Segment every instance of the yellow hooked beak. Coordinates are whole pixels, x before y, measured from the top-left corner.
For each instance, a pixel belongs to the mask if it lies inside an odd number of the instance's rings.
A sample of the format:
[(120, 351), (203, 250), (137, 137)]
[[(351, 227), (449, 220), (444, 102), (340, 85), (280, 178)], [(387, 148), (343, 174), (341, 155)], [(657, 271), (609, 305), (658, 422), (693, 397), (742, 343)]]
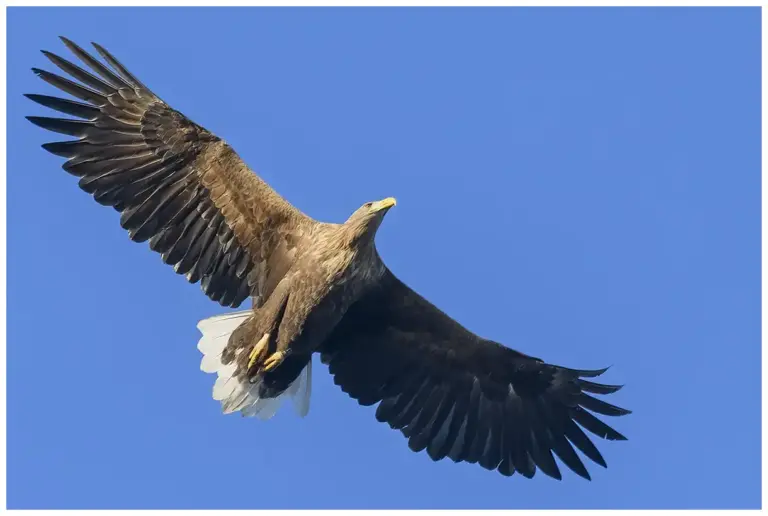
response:
[(388, 209), (396, 205), (396, 199), (392, 197), (389, 197), (382, 200), (375, 202), (371, 205), (371, 212), (376, 212)]

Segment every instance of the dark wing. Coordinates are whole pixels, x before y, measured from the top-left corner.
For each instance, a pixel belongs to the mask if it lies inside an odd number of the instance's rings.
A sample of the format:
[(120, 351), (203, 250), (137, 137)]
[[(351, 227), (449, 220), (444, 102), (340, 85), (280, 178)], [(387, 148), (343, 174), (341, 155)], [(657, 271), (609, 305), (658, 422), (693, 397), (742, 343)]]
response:
[(380, 401), (375, 418), (404, 433), (413, 451), (425, 450), (434, 461), (449, 457), (455, 462), (466, 461), (509, 476), (516, 471), (530, 479), (537, 469), (552, 477), (562, 478), (552, 452), (568, 467), (582, 477), (589, 479), (589, 474), (573, 447), (598, 464), (605, 466), (605, 461), (584, 430), (605, 439), (624, 440), (623, 436), (595, 417), (591, 412), (611, 416), (624, 415), (630, 412), (594, 398), (589, 393), (610, 394), (621, 387), (598, 384), (585, 379), (598, 376), (606, 370), (589, 371), (575, 370), (551, 365), (475, 335), (442, 312), (387, 271), (379, 286), (351, 307), (322, 349), (322, 361), (328, 364), (336, 384), (362, 405), (372, 405)]
[(45, 129), (80, 138), (73, 141), (49, 143), (42, 146), (50, 152), (68, 159), (63, 166), (66, 171), (80, 178), (79, 186), (103, 205), (112, 206), (121, 213), (120, 222), (134, 242), (149, 241), (150, 248), (161, 253), (163, 260), (193, 283), (200, 281), (205, 295), (225, 306), (237, 307), (251, 294), (257, 306), (287, 270), (297, 247), (317, 223), (294, 208), (248, 168), (229, 145), (162, 101), (101, 46), (92, 44), (107, 63), (102, 63), (69, 40), (62, 38), (66, 45), (95, 75), (49, 52), (42, 53), (79, 83), (39, 69), (32, 69), (42, 80), (85, 102), (33, 94), (25, 95), (36, 102), (80, 120), (28, 116), (31, 122)]

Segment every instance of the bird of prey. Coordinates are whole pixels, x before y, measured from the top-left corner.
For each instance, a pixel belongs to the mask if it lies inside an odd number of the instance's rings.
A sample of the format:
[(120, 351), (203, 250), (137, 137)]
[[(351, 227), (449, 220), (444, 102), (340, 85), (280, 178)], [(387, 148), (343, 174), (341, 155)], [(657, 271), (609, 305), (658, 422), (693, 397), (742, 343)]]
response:
[(67, 159), (62, 168), (79, 179), (79, 188), (121, 213), (120, 222), (132, 241), (145, 243), (191, 283), (199, 282), (204, 293), (222, 306), (236, 308), (250, 297), (253, 308), (212, 317), (199, 323), (203, 371), (217, 374), (212, 397), (220, 402), (224, 412), (269, 419), (284, 399), (292, 399), (300, 415), (308, 414), (312, 357), (317, 352), (341, 389), (363, 406), (378, 404), (375, 418), (402, 432), (412, 451), (426, 451), (430, 459), (474, 463), (507, 476), (518, 473), (531, 479), (537, 470), (561, 480), (561, 470), (554, 457), (582, 478), (591, 477), (575, 448), (598, 465), (607, 464), (587, 433), (609, 441), (626, 438), (594, 415), (617, 416), (630, 412), (592, 396), (612, 394), (621, 387), (592, 381), (606, 370), (580, 370), (553, 365), (473, 333), (402, 282), (383, 262), (373, 240), (387, 212), (396, 204), (393, 198), (364, 203), (341, 224), (316, 221), (289, 203), (252, 171), (226, 142), (171, 107), (134, 76), (106, 48), (93, 44), (102, 61), (64, 37), (65, 45), (90, 71), (47, 51), (42, 53), (71, 79), (33, 67), (33, 72), (47, 83), (80, 100), (28, 93), (28, 99), (75, 118), (27, 117), (36, 126), (77, 139), (43, 144), (45, 150)]

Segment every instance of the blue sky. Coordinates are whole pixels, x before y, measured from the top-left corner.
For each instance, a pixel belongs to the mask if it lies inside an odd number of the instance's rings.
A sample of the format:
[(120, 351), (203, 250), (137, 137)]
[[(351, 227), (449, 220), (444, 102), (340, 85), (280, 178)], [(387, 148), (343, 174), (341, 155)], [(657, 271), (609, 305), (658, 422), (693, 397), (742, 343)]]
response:
[[(503, 10), (17, 9), (8, 11), (8, 251), (7, 494), (10, 508), (753, 508), (760, 502), (760, 9), (507, 9)], [(279, 192), (316, 219), (342, 221), (363, 202), (391, 195), (398, 197), (376, 240), (386, 262), (402, 279), (475, 332), (555, 363), (587, 369), (614, 364), (605, 381), (627, 385), (610, 400), (635, 412), (614, 422), (630, 441), (598, 443), (610, 467), (593, 467), (591, 484), (566, 471), (563, 479), (503, 477), (474, 465), (432, 461), (408, 450), (406, 440), (340, 391), (317, 360), (311, 414), (301, 421), (288, 409), (269, 422), (222, 415), (211, 395), (213, 378), (199, 370), (197, 321), (225, 311), (175, 274), (145, 245), (132, 244), (119, 226), (117, 213), (92, 201), (39, 145), (57, 139), (22, 118), (47, 112), (20, 94), (54, 92), (28, 70), (34, 66), (52, 69), (39, 48), (70, 56), (56, 36), (62, 34), (82, 45), (97, 40), (171, 105), (226, 140)]]

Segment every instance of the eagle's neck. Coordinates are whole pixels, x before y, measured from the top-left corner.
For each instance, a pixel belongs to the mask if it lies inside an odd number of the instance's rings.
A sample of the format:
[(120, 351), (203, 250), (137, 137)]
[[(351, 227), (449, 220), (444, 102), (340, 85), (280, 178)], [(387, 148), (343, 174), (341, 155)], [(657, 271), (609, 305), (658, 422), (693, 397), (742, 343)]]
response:
[(353, 250), (360, 255), (372, 255), (375, 251), (374, 239), (377, 227), (376, 227), (364, 220), (352, 220), (340, 226), (337, 236), (338, 242), (343, 248)]

